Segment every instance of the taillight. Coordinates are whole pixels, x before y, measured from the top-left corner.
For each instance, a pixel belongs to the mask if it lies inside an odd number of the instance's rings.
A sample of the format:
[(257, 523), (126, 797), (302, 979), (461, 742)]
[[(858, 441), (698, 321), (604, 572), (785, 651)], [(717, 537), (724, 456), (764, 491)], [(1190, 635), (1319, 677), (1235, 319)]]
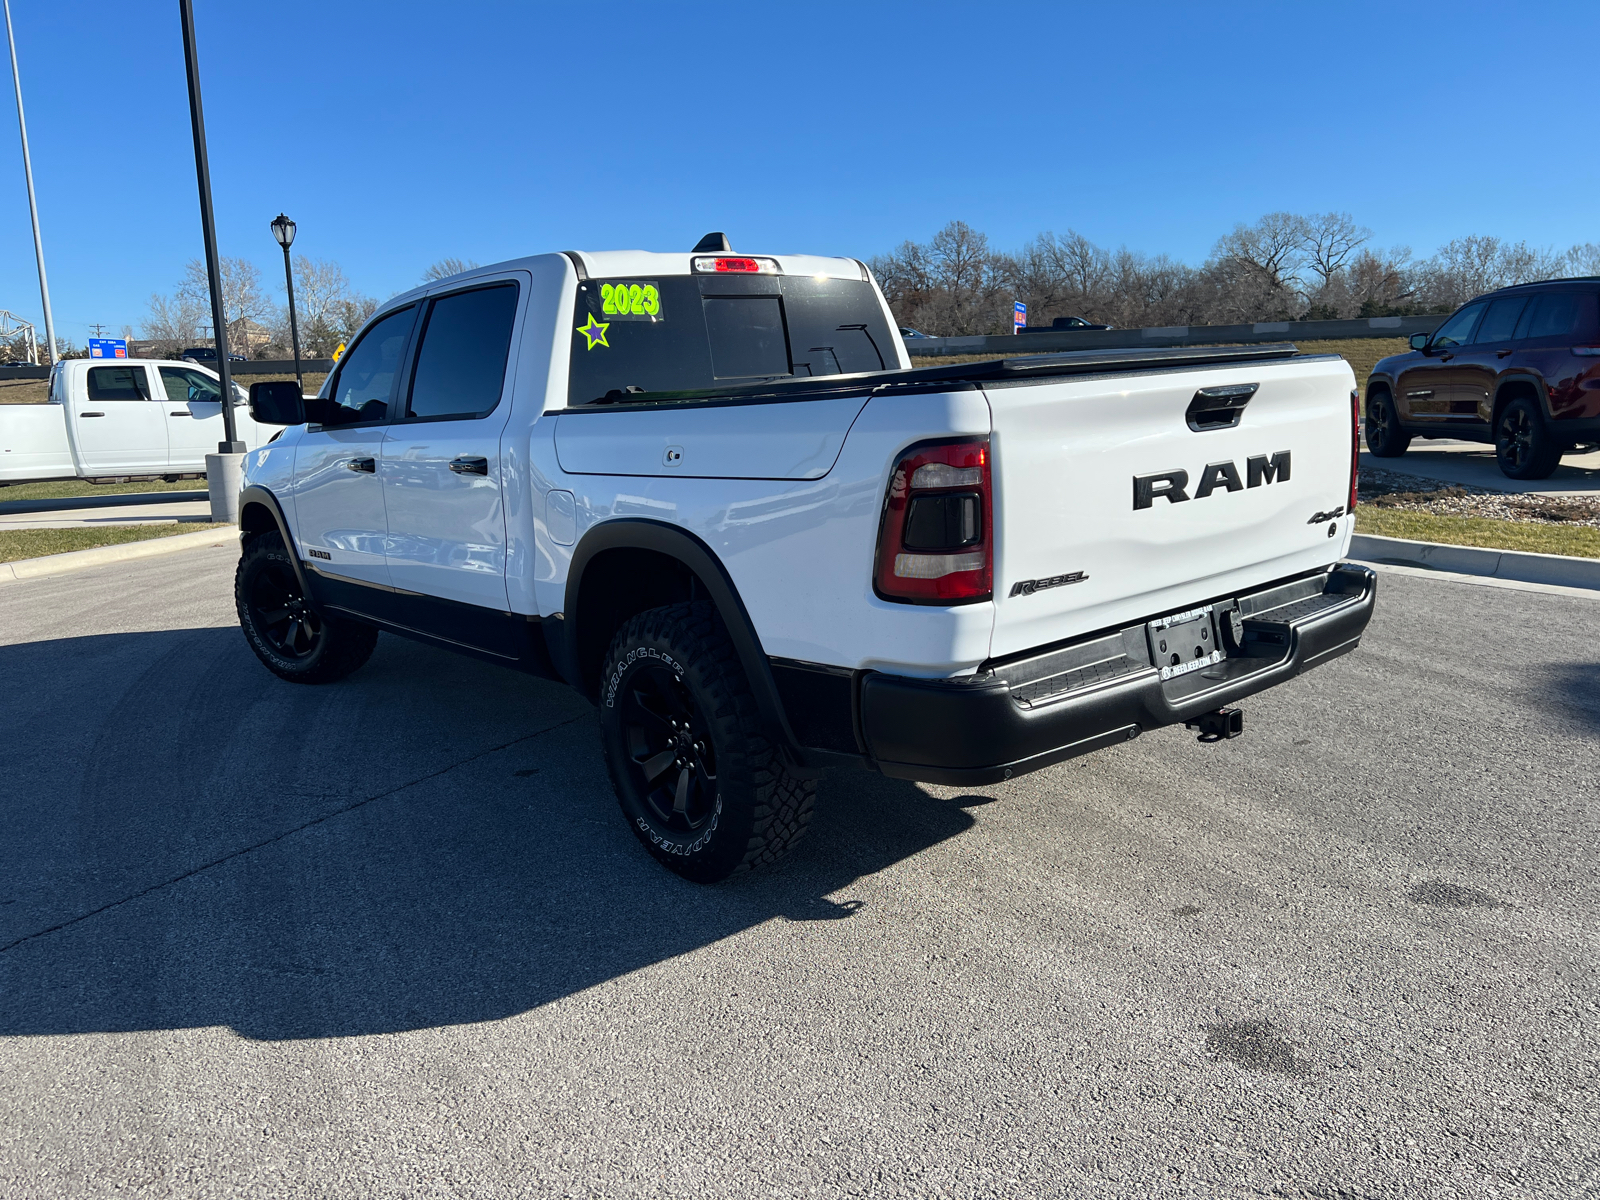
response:
[(697, 273), (760, 273), (779, 274), (777, 260), (766, 258), (714, 256), (692, 258), (692, 270)]
[(952, 604), (990, 599), (992, 592), (993, 546), (989, 446), (986, 440), (922, 444), (905, 451), (892, 470), (882, 518), (875, 572), (875, 591), (883, 599), (930, 604)]
[(1360, 427), (1361, 419), (1359, 390), (1353, 388), (1350, 394), (1352, 409), (1352, 447), (1350, 465), (1350, 475), (1348, 511), (1352, 513), (1357, 505), (1360, 444)]

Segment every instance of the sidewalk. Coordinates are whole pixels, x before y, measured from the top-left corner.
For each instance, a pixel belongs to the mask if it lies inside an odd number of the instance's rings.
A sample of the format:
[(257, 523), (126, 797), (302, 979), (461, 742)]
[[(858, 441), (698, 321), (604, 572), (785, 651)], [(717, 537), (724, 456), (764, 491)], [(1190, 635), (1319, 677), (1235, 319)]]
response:
[(0, 512), (0, 530), (87, 527), (153, 524), (210, 520), (210, 506), (208, 501), (188, 501), (180, 503), (106, 506), (97, 508), (65, 509), (37, 512)]
[(1397, 458), (1375, 458), (1363, 449), (1360, 458), (1360, 468), (1380, 470), (1461, 485), (1514, 493), (1536, 493), (1554, 496), (1600, 498), (1600, 452), (1565, 456), (1554, 474), (1547, 480), (1521, 481), (1509, 479), (1500, 472), (1493, 447), (1485, 444), (1440, 439), (1432, 441), (1416, 438), (1405, 454)]

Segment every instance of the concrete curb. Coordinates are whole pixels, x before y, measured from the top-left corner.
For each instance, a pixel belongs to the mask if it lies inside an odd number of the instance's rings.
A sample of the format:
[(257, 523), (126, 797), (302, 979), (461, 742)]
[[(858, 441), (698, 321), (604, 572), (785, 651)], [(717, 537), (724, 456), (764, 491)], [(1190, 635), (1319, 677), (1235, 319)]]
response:
[(1355, 534), (1352, 540), (1349, 557), (1372, 562), (1422, 566), (1442, 571), (1539, 584), (1600, 590), (1600, 559), (1596, 559), (1440, 544), (1377, 536)]
[(45, 556), (0, 564), (0, 582), (58, 575), (76, 570), (214, 545), (236, 544), (238, 531), (230, 529), (214, 529), (187, 534), (180, 534)]
[(164, 503), (182, 503), (209, 500), (209, 491), (201, 490), (142, 493), (124, 493), (101, 496), (73, 497), (10, 501), (0, 499), (0, 514), (18, 514), (146, 505)]

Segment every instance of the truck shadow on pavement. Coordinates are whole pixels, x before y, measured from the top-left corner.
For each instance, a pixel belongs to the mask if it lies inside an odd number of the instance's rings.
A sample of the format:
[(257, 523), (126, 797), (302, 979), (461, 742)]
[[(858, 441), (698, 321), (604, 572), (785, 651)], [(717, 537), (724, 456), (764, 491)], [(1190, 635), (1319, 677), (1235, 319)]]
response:
[(603, 770), (592, 707), (566, 688), (385, 636), (369, 666), (342, 684), (310, 689), (278, 681), (256, 663), (235, 627), (83, 637), (0, 647), (8, 767), (0, 788), (0, 1034), (13, 1036), (225, 1026), (263, 1040), (361, 1035), (505, 1018), (728, 938), (767, 920), (851, 919), (862, 907), (850, 884), (971, 828), (964, 806), (984, 797), (945, 801), (863, 771), (837, 771), (824, 780), (810, 838), (781, 866), (709, 889), (683, 882), (653, 862), (624, 825)]

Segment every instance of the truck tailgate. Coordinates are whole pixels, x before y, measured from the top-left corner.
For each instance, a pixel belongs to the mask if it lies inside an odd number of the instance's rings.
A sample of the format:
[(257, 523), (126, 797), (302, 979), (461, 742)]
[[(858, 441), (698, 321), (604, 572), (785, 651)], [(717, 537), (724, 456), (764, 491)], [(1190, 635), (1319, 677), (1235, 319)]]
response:
[[(1337, 561), (1346, 550), (1354, 518), (1347, 515), (1352, 449), (1351, 369), (1341, 358), (1327, 357), (1239, 363), (1216, 367), (987, 386), (993, 422), (996, 617), (991, 653), (998, 657), (1176, 609)], [(1187, 415), (1256, 384), (1233, 427), (1219, 425), (1231, 414)]]

